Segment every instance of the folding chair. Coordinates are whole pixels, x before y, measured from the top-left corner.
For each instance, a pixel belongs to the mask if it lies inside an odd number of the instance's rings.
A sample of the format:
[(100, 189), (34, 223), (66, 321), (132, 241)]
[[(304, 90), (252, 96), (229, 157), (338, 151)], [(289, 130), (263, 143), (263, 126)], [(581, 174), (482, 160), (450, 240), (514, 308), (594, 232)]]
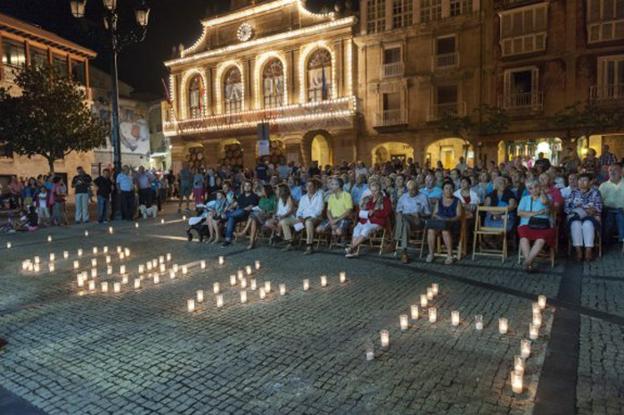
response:
[[(473, 237), (473, 246), (472, 259), (474, 260), (477, 255), (488, 256), (501, 257), (501, 262), (504, 262), (508, 255), (507, 236), (507, 228), (509, 217), (509, 209), (505, 207), (478, 206), (475, 216), (475, 225)], [(495, 215), (501, 215), (503, 219), (502, 227), (486, 227), (482, 222), (482, 218), (488, 213)], [(483, 248), (483, 237), (502, 237), (502, 249), (488, 248)]]
[[(373, 249), (379, 248), (379, 255), (381, 256), (385, 247), (387, 240), (387, 227), (377, 230), (371, 234), (369, 240), (368, 240), (370, 248)], [(359, 254), (362, 243), (357, 248), (357, 253)]]
[[(602, 230), (597, 228), (595, 228), (595, 238), (594, 243), (595, 241), (595, 247), (598, 248), (598, 257), (601, 258), (602, 256)], [(571, 256), (572, 252), (572, 240), (570, 235), (568, 231), (568, 256)]]
[[(549, 259), (551, 266), (551, 268), (554, 268), (555, 264), (556, 251), (555, 247), (548, 246), (548, 250), (546, 254), (544, 250), (543, 250), (538, 254), (537, 258), (548, 259)], [(522, 263), (523, 258), (519, 243), (518, 245), (518, 265)]]
[[(460, 219), (460, 232), (456, 247), (453, 247), (451, 254), (453, 256), (459, 261), (467, 254), (466, 249), (466, 220), (462, 211), (462, 215)], [(433, 252), (434, 257), (446, 257), (447, 254), (443, 248), (442, 238), (440, 233), (436, 234), (435, 252)], [(423, 258), (425, 246), (427, 248), (427, 238), (428, 230), (425, 226), (422, 233), (422, 237), (420, 245), (420, 253), (419, 258)]]

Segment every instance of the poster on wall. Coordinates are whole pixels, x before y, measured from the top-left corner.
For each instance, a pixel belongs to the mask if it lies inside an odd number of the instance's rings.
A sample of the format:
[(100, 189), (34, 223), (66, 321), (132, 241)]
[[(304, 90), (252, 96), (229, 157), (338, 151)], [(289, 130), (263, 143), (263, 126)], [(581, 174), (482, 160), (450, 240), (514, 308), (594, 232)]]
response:
[[(150, 152), (150, 137), (148, 124), (144, 117), (131, 109), (121, 107), (119, 116), (120, 120), (120, 134), (121, 150), (122, 154), (131, 154), (141, 156), (148, 156)], [(106, 101), (99, 99), (94, 103), (94, 111), (103, 121), (110, 122), (111, 118), (111, 111)], [(111, 151), (112, 147), (109, 136), (107, 137), (106, 144), (101, 150)]]

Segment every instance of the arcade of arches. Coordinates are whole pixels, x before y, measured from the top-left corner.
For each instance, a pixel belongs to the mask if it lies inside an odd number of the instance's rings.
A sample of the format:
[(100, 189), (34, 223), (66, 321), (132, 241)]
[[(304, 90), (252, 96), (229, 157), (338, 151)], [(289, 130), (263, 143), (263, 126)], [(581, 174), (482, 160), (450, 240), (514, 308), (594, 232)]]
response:
[(389, 161), (397, 160), (405, 161), (410, 158), (414, 159), (414, 149), (409, 145), (399, 142), (388, 142), (375, 146), (371, 152), (372, 164), (380, 164)]
[(458, 138), (446, 138), (435, 141), (427, 146), (426, 151), (426, 159), (431, 167), (435, 167), (440, 161), (444, 168), (451, 169), (455, 167), (459, 163), (460, 157), (464, 157), (468, 166), (473, 166), (474, 162), (474, 150), (472, 145), (468, 144), (465, 140)]

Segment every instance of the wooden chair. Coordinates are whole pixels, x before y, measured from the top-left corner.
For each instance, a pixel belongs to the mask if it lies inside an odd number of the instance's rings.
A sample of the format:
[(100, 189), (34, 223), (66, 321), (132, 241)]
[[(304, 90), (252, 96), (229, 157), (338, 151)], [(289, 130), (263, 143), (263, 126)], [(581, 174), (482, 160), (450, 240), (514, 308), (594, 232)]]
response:
[[(377, 230), (371, 234), (369, 240), (368, 240), (370, 248), (373, 249), (379, 248), (379, 255), (381, 256), (387, 242), (387, 232), (393, 233), (389, 230), (387, 225), (386, 227)], [(357, 253), (359, 254), (362, 243), (357, 248)]]
[[(507, 228), (509, 217), (509, 211), (508, 207), (478, 206), (475, 216), (475, 224), (473, 238), (473, 246), (472, 259), (474, 260), (477, 255), (488, 256), (501, 257), (501, 262), (504, 262), (508, 255)], [(502, 227), (486, 227), (482, 222), (482, 218), (489, 213), (495, 215), (501, 215), (503, 219)], [(498, 237), (502, 238), (502, 249), (487, 248), (483, 248), (483, 237)]]
[[(456, 247), (451, 254), (459, 261), (465, 256), (467, 255), (467, 238), (466, 219), (462, 208), (462, 214), (460, 220), (460, 232)], [(448, 255), (445, 252), (442, 241), (441, 234), (436, 235), (435, 253), (433, 253), (434, 257), (445, 257)], [(424, 250), (427, 245), (427, 238), (428, 230), (425, 226), (422, 233), (422, 239), (420, 245), (420, 253), (419, 257), (423, 258)]]
[[(426, 244), (426, 237), (422, 237), (427, 234), (424, 227), (420, 227), (422, 228), (412, 229), (408, 236), (408, 248), (411, 244), (417, 250), (422, 251), (424, 242)], [(395, 256), (397, 255), (399, 248), (399, 241), (397, 241), (395, 245)]]
[[(595, 246), (598, 250), (598, 257), (601, 258), (603, 250), (602, 245), (602, 229), (599, 229), (595, 227)], [(572, 240), (570, 235), (568, 231), (568, 256), (571, 256), (572, 252)], [(623, 248), (623, 253), (624, 251), (624, 246)]]

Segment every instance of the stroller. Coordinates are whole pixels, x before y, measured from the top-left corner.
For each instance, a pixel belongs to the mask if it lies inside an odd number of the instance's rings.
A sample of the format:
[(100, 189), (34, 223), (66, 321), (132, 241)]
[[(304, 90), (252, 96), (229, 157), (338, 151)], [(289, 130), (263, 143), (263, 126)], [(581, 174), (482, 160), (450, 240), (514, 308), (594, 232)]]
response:
[(193, 240), (193, 230), (197, 233), (198, 238), (201, 243), (205, 237), (209, 236), (209, 230), (208, 226), (206, 222), (208, 216), (210, 212), (210, 202), (207, 204), (198, 204), (196, 207), (196, 216), (191, 217), (188, 222), (189, 226), (186, 231), (189, 242)]

